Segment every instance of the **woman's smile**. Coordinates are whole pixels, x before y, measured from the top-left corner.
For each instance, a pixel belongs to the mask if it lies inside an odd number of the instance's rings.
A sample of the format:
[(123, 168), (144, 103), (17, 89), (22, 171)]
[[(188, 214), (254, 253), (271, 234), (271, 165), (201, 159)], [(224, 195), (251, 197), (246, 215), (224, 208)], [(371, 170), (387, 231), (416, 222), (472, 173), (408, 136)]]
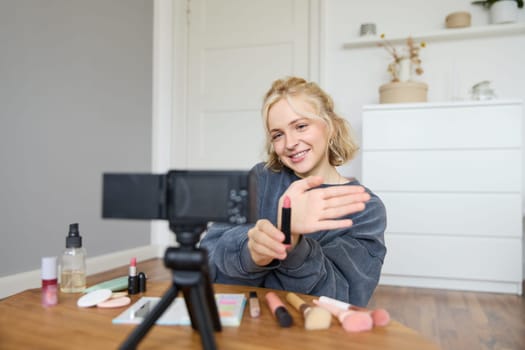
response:
[(300, 162), (305, 159), (306, 156), (308, 151), (310, 150), (306, 150), (302, 151), (295, 153), (290, 156), (290, 158), (293, 163), (297, 163)]

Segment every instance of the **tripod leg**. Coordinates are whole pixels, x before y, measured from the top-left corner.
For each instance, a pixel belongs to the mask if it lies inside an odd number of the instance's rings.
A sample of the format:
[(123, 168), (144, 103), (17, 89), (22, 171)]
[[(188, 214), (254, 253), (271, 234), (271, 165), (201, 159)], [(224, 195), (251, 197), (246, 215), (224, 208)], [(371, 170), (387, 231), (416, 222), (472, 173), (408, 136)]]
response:
[(153, 309), (133, 331), (120, 347), (121, 350), (136, 349), (137, 345), (143, 338), (155, 323), (162, 315), (168, 307), (172, 304), (173, 300), (177, 297), (178, 293), (177, 287), (173, 284), (168, 291), (164, 294), (160, 300)]
[(203, 287), (205, 295), (206, 305), (208, 305), (209, 313), (215, 331), (222, 331), (222, 325), (220, 321), (220, 317), (219, 315), (214, 292), (209, 275), (208, 271), (207, 269), (203, 271), (203, 278), (202, 283), (204, 283)]
[[(215, 340), (213, 332), (213, 325), (208, 301), (206, 297), (206, 293), (200, 283), (193, 286), (185, 293), (186, 305), (192, 319), (192, 324), (200, 333), (202, 345), (204, 350), (215, 350), (216, 348)], [(217, 309), (214, 310), (217, 314)]]

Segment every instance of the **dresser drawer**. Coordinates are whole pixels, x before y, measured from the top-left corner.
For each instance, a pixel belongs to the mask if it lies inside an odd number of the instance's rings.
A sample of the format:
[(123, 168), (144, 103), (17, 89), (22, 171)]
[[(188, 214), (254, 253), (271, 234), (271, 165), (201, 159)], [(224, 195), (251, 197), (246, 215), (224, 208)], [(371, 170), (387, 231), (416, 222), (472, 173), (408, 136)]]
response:
[(520, 150), (463, 150), (449, 151), (445, 150), (409, 151), (368, 151), (363, 153), (363, 168), (362, 172), (363, 182), (374, 191), (413, 191), (476, 192), (520, 192), (522, 184), (522, 163)]
[(515, 103), (500, 105), (483, 105), (479, 106), (474, 104), (441, 106), (432, 108), (427, 106), (404, 108), (393, 108), (386, 111), (381, 108), (375, 109), (366, 109), (363, 118), (363, 150), (400, 149), (429, 149), (488, 148), (521, 148), (522, 105)]
[(509, 194), (493, 193), (426, 193), (376, 192), (383, 201), (386, 207), (388, 218), (387, 234), (416, 234), (420, 236), (431, 235), (446, 236), (455, 235), (459, 236), (476, 237), (521, 238), (522, 227), (521, 214), (521, 196), (517, 193)]
[(521, 281), (522, 275), (521, 257), (522, 253), (521, 239), (512, 239), (454, 237), (446, 237), (409, 235), (387, 234), (385, 238), (388, 251), (382, 270), (383, 274), (419, 277), (423, 276), (437, 278), (505, 281)]

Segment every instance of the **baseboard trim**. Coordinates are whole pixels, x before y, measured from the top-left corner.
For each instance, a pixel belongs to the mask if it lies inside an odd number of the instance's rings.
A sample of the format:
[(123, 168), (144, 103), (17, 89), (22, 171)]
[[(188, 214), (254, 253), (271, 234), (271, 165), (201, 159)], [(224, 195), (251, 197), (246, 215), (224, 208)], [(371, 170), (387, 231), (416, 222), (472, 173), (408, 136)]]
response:
[(393, 275), (382, 275), (379, 282), (380, 285), (399, 286), (408, 287), (453, 290), (481, 292), (486, 292), (510, 294), (522, 295), (522, 289), (523, 281), (510, 282), (494, 281), (466, 280), (438, 278)]
[[(88, 275), (94, 274), (112, 269), (121, 266), (129, 264), (131, 257), (136, 257), (138, 261), (145, 260), (153, 258), (162, 257), (164, 253), (165, 247), (161, 247), (156, 245), (149, 245), (107, 254), (88, 258), (86, 262)], [(40, 287), (41, 284), (40, 269), (30, 271), (7, 276), (0, 278), (0, 299), (2, 299), (25, 290)]]

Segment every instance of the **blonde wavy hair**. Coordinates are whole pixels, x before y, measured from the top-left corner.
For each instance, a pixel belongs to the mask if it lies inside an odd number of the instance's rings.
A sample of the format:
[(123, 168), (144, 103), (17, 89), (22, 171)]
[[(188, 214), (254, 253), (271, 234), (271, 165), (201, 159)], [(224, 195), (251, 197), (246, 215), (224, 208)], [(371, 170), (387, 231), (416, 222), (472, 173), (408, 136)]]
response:
[[(275, 171), (283, 170), (283, 166), (273, 148), (268, 122), (268, 114), (273, 105), (282, 99), (286, 99), (288, 103), (294, 112), (304, 117), (312, 119), (317, 118), (324, 120), (328, 127), (330, 136), (328, 153), (329, 163), (333, 166), (339, 166), (353, 159), (359, 149), (358, 145), (354, 138), (350, 124), (343, 118), (334, 112), (334, 104), (332, 98), (326, 93), (314, 82), (309, 82), (302, 78), (296, 77), (289, 77), (274, 81), (271, 87), (264, 97), (262, 111), (262, 115), (266, 136), (266, 143), (265, 147), (267, 155), (266, 166)], [(300, 99), (308, 104), (313, 109), (314, 113), (297, 110), (292, 99)]]

